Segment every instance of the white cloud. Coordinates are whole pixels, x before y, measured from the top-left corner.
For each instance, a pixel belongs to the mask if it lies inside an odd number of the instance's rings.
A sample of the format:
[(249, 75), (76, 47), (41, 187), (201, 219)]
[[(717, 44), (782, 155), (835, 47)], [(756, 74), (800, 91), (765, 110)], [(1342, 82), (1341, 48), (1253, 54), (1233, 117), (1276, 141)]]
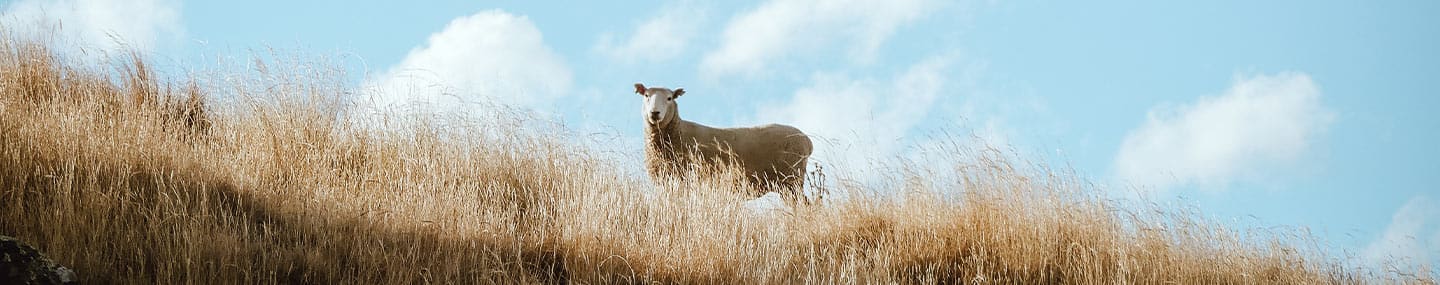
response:
[(825, 51), (833, 47), (848, 47), (849, 58), (862, 62), (872, 60), (877, 49), (901, 26), (919, 19), (937, 6), (934, 0), (901, 0), (887, 1), (865, 0), (771, 0), (752, 11), (737, 16), (728, 23), (719, 47), (704, 56), (701, 65), (701, 73), (707, 76), (720, 76), (764, 71), (769, 63), (793, 54)]
[(758, 112), (757, 122), (778, 122), (792, 125), (802, 130), (816, 140), (813, 159), (849, 170), (860, 170), (875, 159), (886, 159), (899, 153), (905, 135), (933, 110), (948, 81), (947, 73), (951, 64), (950, 58), (936, 57), (918, 63), (889, 81), (879, 81), (871, 79), (857, 79), (831, 74), (817, 74), (810, 85), (797, 90), (789, 103), (777, 106), (762, 106)]
[(672, 59), (680, 55), (690, 44), (705, 19), (705, 15), (703, 11), (695, 7), (675, 5), (665, 7), (657, 15), (638, 25), (627, 40), (617, 43), (612, 34), (602, 35), (593, 50), (614, 60), (630, 63), (639, 62), (659, 62)]
[(57, 27), (63, 40), (79, 41), (84, 45), (111, 51), (121, 47), (117, 40), (142, 52), (153, 51), (160, 46), (176, 39), (183, 34), (179, 2), (165, 0), (22, 0), (10, 3), (4, 7), (4, 17), (0, 24), (14, 29), (23, 35), (50, 35)]
[(1380, 237), (1367, 246), (1363, 252), (1364, 259), (1377, 265), (1389, 261), (1397, 262), (1392, 265), (1408, 269), (1416, 268), (1420, 265), (1440, 266), (1440, 201), (1433, 200), (1422, 195), (1412, 198), (1395, 212), (1390, 223)]
[(1192, 183), (1221, 185), (1240, 175), (1265, 170), (1265, 166), (1295, 161), (1306, 151), (1312, 140), (1330, 124), (1334, 115), (1321, 104), (1319, 89), (1309, 77), (1302, 73), (1281, 73), (1274, 75), (1259, 75), (1247, 78), (1238, 77), (1229, 90), (1217, 97), (1205, 97), (1191, 105), (1174, 107), (1161, 106), (1150, 109), (1145, 124), (1127, 134), (1115, 159), (1115, 171), (1122, 180), (1142, 186), (1151, 186), (1161, 189)]
[(425, 44), (412, 50), (397, 64), (368, 83), (378, 93), (372, 99), (378, 108), (417, 103), (439, 106), (454, 106), (459, 99), (466, 102), (485, 101), (527, 107), (542, 107), (563, 96), (571, 87), (573, 74), (563, 59), (544, 43), (541, 32), (525, 17), (517, 16), (498, 10), (489, 10), (453, 20), (441, 31), (431, 35)]

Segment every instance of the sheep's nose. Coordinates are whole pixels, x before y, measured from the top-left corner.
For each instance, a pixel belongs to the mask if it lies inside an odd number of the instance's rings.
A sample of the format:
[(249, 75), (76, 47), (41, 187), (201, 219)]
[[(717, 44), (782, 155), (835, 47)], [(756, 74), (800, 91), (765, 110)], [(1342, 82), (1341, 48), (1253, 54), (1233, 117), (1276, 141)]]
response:
[(659, 112), (657, 111), (653, 111), (649, 113), (652, 120), (658, 120), (659, 118)]

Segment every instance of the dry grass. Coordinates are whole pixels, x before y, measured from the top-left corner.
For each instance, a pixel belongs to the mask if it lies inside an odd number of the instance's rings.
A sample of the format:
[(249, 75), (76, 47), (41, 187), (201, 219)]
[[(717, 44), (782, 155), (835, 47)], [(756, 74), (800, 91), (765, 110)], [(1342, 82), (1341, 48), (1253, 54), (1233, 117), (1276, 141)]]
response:
[(695, 173), (690, 181), (657, 187), (621, 167), (635, 164), (602, 155), (563, 128), (497, 106), (478, 106), (469, 117), (415, 112), (362, 117), (347, 101), (357, 92), (332, 65), (282, 57), (251, 61), (240, 71), (166, 79), (133, 54), (108, 63), (68, 62), (42, 44), (6, 38), (0, 45), (0, 233), (24, 239), (75, 270), (83, 281), (101, 283), (518, 283), (571, 281), (581, 283), (1169, 283), (1435, 283), (1427, 274), (1375, 273), (1337, 257), (1304, 233), (1232, 230), (1188, 210), (1151, 206), (1126, 206), (1101, 198), (1101, 190), (1070, 173), (1018, 161), (1006, 153), (960, 141), (924, 150), (942, 163), (895, 163), (881, 171), (884, 182), (856, 184), (848, 173), (826, 173), (820, 190), (846, 195), (775, 216), (753, 216), (740, 208), (733, 174)]

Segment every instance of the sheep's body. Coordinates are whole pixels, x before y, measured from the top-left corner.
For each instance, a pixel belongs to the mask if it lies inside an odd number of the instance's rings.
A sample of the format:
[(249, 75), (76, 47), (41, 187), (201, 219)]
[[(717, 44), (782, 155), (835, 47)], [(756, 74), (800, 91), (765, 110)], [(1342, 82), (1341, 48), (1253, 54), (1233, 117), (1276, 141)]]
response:
[(719, 164), (734, 164), (739, 166), (760, 193), (751, 193), (757, 196), (768, 190), (776, 191), (789, 198), (797, 198), (803, 188), (807, 161), (812, 149), (812, 142), (803, 132), (791, 126), (775, 124), (737, 128), (715, 128), (680, 119), (677, 111), (671, 110), (662, 121), (666, 124), (646, 124), (646, 161), (647, 169), (652, 178), (657, 180), (676, 176), (694, 166), (705, 167), (715, 167)]

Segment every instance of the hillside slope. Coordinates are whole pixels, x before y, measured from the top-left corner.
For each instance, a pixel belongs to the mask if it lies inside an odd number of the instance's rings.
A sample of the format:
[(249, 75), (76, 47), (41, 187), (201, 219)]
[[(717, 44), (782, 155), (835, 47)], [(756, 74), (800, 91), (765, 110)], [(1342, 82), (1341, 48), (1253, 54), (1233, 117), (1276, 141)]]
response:
[(0, 43), (0, 233), (28, 242), (70, 268), (86, 283), (529, 283), (533, 282), (820, 283), (1165, 283), (1212, 284), (1259, 283), (1433, 283), (1429, 276), (1371, 272), (1353, 266), (1300, 231), (1239, 231), (1202, 219), (1194, 211), (1150, 206), (1132, 208), (1101, 198), (1100, 189), (1072, 173), (1019, 161), (1009, 154), (962, 140), (925, 149), (942, 164), (895, 163), (877, 171), (884, 182), (855, 184), (852, 173), (824, 173), (815, 177), (822, 192), (846, 194), (774, 216), (755, 216), (736, 206), (744, 200), (733, 173), (695, 173), (689, 182), (656, 187), (620, 168), (627, 163), (605, 156), (563, 128), (499, 106), (478, 105), (467, 116), (412, 111), (360, 116), (348, 97), (365, 91), (345, 84), (344, 75), (324, 63), (279, 56), (257, 59), (236, 71), (178, 76), (158, 74), (133, 54), (107, 62), (75, 62), (36, 42), (8, 39)]

